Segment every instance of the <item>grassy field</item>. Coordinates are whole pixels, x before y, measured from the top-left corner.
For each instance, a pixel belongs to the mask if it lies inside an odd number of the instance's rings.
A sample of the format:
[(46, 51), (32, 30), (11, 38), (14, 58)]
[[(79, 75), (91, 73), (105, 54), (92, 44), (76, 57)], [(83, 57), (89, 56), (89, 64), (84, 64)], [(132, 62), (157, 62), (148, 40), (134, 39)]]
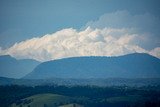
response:
[[(48, 94), (40, 94), (31, 96), (22, 100), (23, 101), (18, 104), (12, 104), (12, 107), (56, 107), (60, 105), (63, 105), (68, 104), (68, 103), (73, 101), (73, 98), (65, 96), (54, 94), (46, 93)], [(66, 107), (68, 107), (67, 105)]]
[[(12, 106), (10, 107), (85, 107), (82, 105), (74, 103), (75, 100), (77, 100), (81, 101), (79, 100), (83, 101), (82, 100), (77, 98), (71, 97), (55, 94), (45, 93), (47, 94), (39, 94), (31, 96), (21, 100), (22, 101), (17, 103), (12, 104)], [(144, 97), (137, 95), (129, 95), (127, 96), (122, 96), (112, 97), (101, 100), (103, 103), (103, 100), (106, 100), (108, 103), (113, 104), (119, 104), (124, 103), (133, 104), (137, 102), (145, 103), (143, 102), (146, 100)]]

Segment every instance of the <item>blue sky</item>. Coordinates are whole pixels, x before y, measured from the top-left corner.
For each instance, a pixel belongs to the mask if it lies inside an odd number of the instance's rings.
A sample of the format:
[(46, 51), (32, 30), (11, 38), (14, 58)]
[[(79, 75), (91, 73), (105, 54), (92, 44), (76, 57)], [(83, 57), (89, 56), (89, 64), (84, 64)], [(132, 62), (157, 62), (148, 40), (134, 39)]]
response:
[(79, 29), (83, 26), (89, 21), (91, 20), (95, 20), (100, 16), (106, 13), (109, 13), (114, 12), (118, 10), (126, 10), (130, 12), (132, 14), (139, 14), (147, 12), (152, 14), (158, 17), (160, 17), (160, 13), (159, 0), (1, 0), (0, 3), (0, 47), (5, 48), (10, 46), (17, 42), (34, 37), (39, 36), (43, 36), (44, 34), (51, 33), (55, 32), (55, 31), (70, 27), (74, 28)]
[(160, 6), (159, 8), (160, 2), (159, 0), (0, 0), (0, 55), (8, 54), (14, 57), (19, 58), (28, 58), (43, 61), (60, 58), (78, 56), (114, 56), (132, 53), (135, 52), (141, 52), (147, 53), (160, 58)]

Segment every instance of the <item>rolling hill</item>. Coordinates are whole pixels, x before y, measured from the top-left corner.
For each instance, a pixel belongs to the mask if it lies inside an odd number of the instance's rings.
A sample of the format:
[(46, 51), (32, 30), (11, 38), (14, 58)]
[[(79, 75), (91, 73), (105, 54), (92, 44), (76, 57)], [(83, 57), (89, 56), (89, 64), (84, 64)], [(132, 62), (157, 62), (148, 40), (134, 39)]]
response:
[(160, 59), (157, 58), (147, 54), (141, 53), (132, 53), (134, 54), (123, 55), (125, 56), (111, 57), (79, 57), (67, 58), (56, 60), (46, 62), (42, 63), (36, 67), (33, 71), (24, 77), (26, 79), (40, 79), (59, 78), (78, 78), (82, 79), (87, 78), (159, 78), (160, 76)]
[(18, 60), (8, 55), (2, 55), (4, 56), (0, 56), (0, 76), (3, 77), (16, 78), (20, 78), (29, 73), (37, 66), (40, 62), (34, 60), (28, 59), (24, 59)]
[[(11, 105), (11, 107), (19, 107), (21, 106), (26, 107), (30, 106), (31, 107), (58, 107), (62, 105), (63, 106), (64, 104), (64, 107), (65, 107), (66, 104), (70, 104), (69, 103), (74, 101), (73, 98), (66, 96), (56, 94), (46, 93), (44, 94), (39, 94), (31, 96), (21, 100), (21, 101), (18, 102)], [(78, 107), (80, 106), (75, 106)], [(66, 107), (68, 107), (67, 105)]]

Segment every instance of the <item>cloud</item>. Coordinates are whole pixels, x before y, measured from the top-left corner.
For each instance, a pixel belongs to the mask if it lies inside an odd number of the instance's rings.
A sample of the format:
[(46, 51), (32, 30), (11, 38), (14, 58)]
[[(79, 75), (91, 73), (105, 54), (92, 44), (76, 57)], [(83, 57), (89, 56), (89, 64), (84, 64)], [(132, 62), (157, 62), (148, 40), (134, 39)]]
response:
[(158, 48), (155, 48), (148, 53), (152, 55), (160, 58), (160, 47), (156, 47)]
[[(149, 53), (149, 52), (135, 44), (133, 41), (138, 38), (137, 34), (127, 33), (130, 32), (129, 29), (113, 29), (109, 28), (97, 29), (93, 29), (89, 27), (84, 30), (80, 31), (76, 31), (78, 30), (72, 28), (64, 29), (52, 34), (48, 34), (43, 36), (43, 37), (38, 38), (34, 38), (14, 44), (13, 46), (5, 50), (1, 50), (1, 54), (3, 51), (3, 54), (8, 54), (17, 58), (28, 58), (35, 59), (41, 61), (47, 61), (52, 59), (56, 59), (68, 57), (79, 56), (115, 56), (122, 55), (130, 53), (138, 52), (142, 52)], [(154, 54), (158, 51), (157, 50), (156, 48), (154, 51), (149, 54), (151, 54), (156, 55)]]
[(94, 21), (89, 21), (86, 25), (86, 27), (91, 26), (89, 27), (96, 28), (104, 28), (108, 27), (113, 28), (135, 28), (140, 30), (138, 31), (144, 32), (148, 31), (149, 32), (156, 33), (157, 30), (159, 32), (158, 28), (155, 27), (160, 26), (159, 18), (149, 13), (139, 14), (132, 14), (125, 10), (123, 11), (118, 11), (110, 13), (107, 13), (99, 17), (99, 19)]
[(136, 15), (132, 15), (127, 11), (116, 11), (118, 12), (108, 13), (103, 15), (97, 20), (88, 22), (80, 31), (72, 28), (63, 29), (52, 34), (48, 34), (38, 38), (34, 38), (24, 41), (15, 44), (9, 48), (4, 50), (0, 48), (0, 54), (8, 54), (14, 57), (19, 58), (26, 58), (35, 59), (41, 61), (45, 61), (62, 58), (68, 57), (81, 56), (117, 56), (136, 52), (141, 53), (147, 53), (156, 57), (160, 58), (160, 38), (156, 35), (159, 34), (160, 23), (160, 20), (156, 17), (148, 13)]
[(132, 14), (129, 12), (125, 10), (123, 11), (118, 11), (110, 13), (107, 13), (101, 16), (96, 20), (89, 21), (83, 28), (87, 28), (89, 26), (93, 28), (100, 28), (98, 29), (109, 28), (121, 29), (123, 28), (130, 29), (130, 32), (135, 33), (141, 34), (142, 37), (140, 38), (145, 38), (145, 41), (144, 39), (142, 43), (141, 40), (139, 40), (137, 41), (138, 45), (139, 45), (147, 49), (152, 49), (152, 48), (160, 46), (160, 35), (159, 37), (160, 29), (159, 31), (160, 25), (160, 19), (157, 17), (149, 13), (137, 14)]

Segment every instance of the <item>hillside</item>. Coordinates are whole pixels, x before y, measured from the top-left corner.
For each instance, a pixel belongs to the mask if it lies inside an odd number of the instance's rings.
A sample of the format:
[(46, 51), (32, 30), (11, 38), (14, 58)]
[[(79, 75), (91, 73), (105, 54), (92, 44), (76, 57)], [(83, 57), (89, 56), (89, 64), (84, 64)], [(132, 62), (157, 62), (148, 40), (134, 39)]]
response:
[(73, 98), (61, 95), (55, 94), (46, 93), (44, 94), (39, 94), (31, 96), (21, 100), (22, 101), (12, 104), (12, 106), (10, 107), (20, 107), (21, 104), (23, 107), (29, 107), (27, 106), (34, 107), (57, 107), (61, 105), (70, 104), (68, 103), (73, 102)]
[(130, 54), (122, 56), (114, 57), (78, 57), (68, 58), (50, 61), (42, 63), (36, 67), (33, 71), (24, 77), (24, 78), (31, 79), (39, 79), (58, 78), (159, 78), (160, 76), (160, 59), (157, 58), (147, 54), (141, 53), (133, 53), (135, 54)]
[(34, 60), (28, 59), (24, 59), (18, 60), (8, 55), (3, 55), (5, 56), (0, 56), (0, 77), (4, 77), (15, 78), (20, 78), (29, 73), (37, 66), (40, 62)]
[[(38, 86), (34, 87), (18, 86), (10, 85), (12, 86), (0, 86), (0, 106), (3, 107), (60, 107), (58, 106), (65, 107), (83, 107), (81, 106), (88, 107), (159, 107), (160, 102), (159, 97), (160, 99), (160, 86), (156, 86), (138, 87), (129, 87), (125, 86), (117, 87), (116, 86), (106, 87), (85, 86), (76, 86), (72, 87), (60, 86)], [(8, 90), (9, 91), (4, 91), (4, 90)], [(15, 89), (17, 90), (12, 90)], [(11, 105), (13, 106), (8, 106)]]

